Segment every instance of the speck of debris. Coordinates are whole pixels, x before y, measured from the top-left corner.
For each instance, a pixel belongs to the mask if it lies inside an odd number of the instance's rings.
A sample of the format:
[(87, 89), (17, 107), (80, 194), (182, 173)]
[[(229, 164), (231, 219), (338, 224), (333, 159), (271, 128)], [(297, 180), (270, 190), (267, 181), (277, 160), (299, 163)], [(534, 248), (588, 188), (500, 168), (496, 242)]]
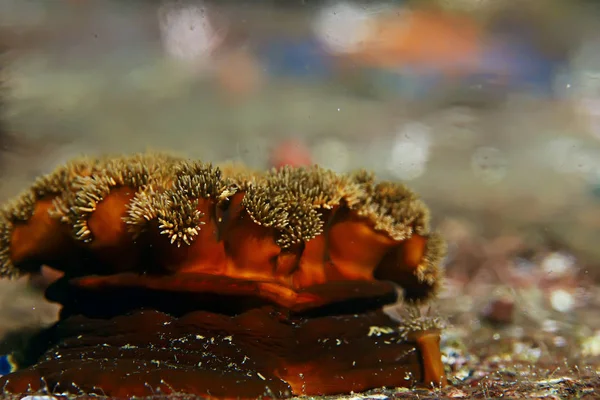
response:
[(369, 337), (374, 336), (380, 336), (383, 334), (389, 334), (394, 333), (394, 329), (390, 327), (386, 327), (372, 326), (369, 329), (368, 335)]

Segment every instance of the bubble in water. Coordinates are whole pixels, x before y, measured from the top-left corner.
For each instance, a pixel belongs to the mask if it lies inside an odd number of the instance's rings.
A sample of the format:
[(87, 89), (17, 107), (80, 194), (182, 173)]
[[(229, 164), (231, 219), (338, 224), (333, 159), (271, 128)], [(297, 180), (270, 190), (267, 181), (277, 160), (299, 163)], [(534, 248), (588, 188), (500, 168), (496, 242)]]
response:
[(569, 138), (559, 138), (548, 143), (546, 154), (547, 159), (551, 166), (559, 173), (578, 173), (582, 174), (592, 181), (598, 176), (598, 170), (600, 166), (597, 153), (591, 149), (585, 148), (583, 143), (577, 140)]
[(547, 319), (542, 322), (542, 331), (550, 333), (554, 333), (558, 332), (560, 328), (559, 324), (556, 320), (548, 319)]
[(214, 29), (206, 14), (205, 7), (200, 3), (181, 5), (175, 3), (163, 5), (159, 10), (159, 23), (162, 40), (167, 54), (176, 59), (186, 61), (199, 60), (203, 60), (222, 42), (222, 35)]
[(595, 170), (599, 164), (596, 159), (598, 159), (597, 154), (592, 154), (592, 152), (586, 150), (576, 151), (573, 156), (573, 160), (576, 171), (582, 173), (586, 175), (592, 174)]
[(419, 177), (426, 171), (426, 167), (430, 154), (430, 148), (431, 140), (429, 127), (420, 123), (409, 123), (400, 129), (392, 146), (391, 153), (387, 167), (388, 171), (395, 177), (399, 179), (408, 180), (414, 179)]
[(567, 291), (562, 289), (559, 289), (552, 292), (550, 296), (550, 301), (552, 308), (557, 311), (565, 313), (571, 311), (575, 306), (575, 300), (572, 294)]
[(313, 22), (312, 27), (317, 37), (328, 50), (334, 53), (349, 53), (358, 50), (362, 44), (371, 34), (371, 18), (370, 14), (364, 7), (348, 2), (341, 1), (329, 5), (321, 9)]
[(600, 355), (600, 330), (597, 330), (594, 335), (584, 339), (582, 345), (582, 354), (587, 357), (596, 357)]
[(471, 164), (474, 174), (485, 183), (490, 184), (494, 184), (503, 180), (507, 171), (507, 160), (502, 151), (496, 148), (484, 146), (476, 149), (471, 158)]
[(571, 155), (574, 149), (578, 148), (580, 145), (579, 141), (571, 138), (563, 137), (554, 139), (547, 143), (545, 154), (547, 162), (553, 167), (556, 172), (563, 173), (572, 172), (572, 166)]
[(235, 145), (235, 159), (244, 164), (250, 167), (255, 168), (263, 167), (266, 164), (270, 157), (272, 149), (272, 141), (265, 136), (253, 134), (244, 134), (239, 136)]
[(575, 266), (575, 260), (573, 256), (559, 252), (554, 252), (545, 257), (541, 263), (541, 267), (544, 272), (548, 274), (552, 274), (554, 278), (555, 277), (560, 277), (568, 274), (574, 270)]
[(344, 172), (350, 168), (350, 153), (348, 148), (342, 141), (331, 138), (323, 139), (313, 146), (313, 151), (312, 151), (314, 163), (337, 172)]

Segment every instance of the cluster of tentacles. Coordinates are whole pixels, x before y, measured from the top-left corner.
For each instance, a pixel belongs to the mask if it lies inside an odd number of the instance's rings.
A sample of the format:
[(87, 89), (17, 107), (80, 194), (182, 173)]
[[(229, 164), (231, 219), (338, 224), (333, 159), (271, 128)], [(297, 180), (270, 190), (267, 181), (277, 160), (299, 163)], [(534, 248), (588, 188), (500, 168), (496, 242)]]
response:
[(407, 302), (420, 304), (434, 298), (442, 280), (439, 264), (444, 252), (443, 240), (429, 229), (428, 209), (405, 185), (378, 181), (370, 173), (339, 174), (319, 168), (283, 168), (262, 173), (234, 167), (222, 167), (160, 154), (139, 155), (76, 159), (39, 180), (0, 212), (0, 276), (13, 277), (38, 270), (42, 264), (63, 272), (64, 276), (47, 289), (46, 297), (63, 305), (59, 323), (43, 333), (44, 349), (30, 364), (0, 379), (0, 389), (5, 393), (53, 391), (128, 397), (177, 392), (217, 398), (244, 398), (346, 393), (384, 386), (437, 385), (446, 384), (439, 349), (439, 325), (437, 320), (410, 315), (404, 321), (394, 321), (381, 308), (398, 300), (398, 286)]

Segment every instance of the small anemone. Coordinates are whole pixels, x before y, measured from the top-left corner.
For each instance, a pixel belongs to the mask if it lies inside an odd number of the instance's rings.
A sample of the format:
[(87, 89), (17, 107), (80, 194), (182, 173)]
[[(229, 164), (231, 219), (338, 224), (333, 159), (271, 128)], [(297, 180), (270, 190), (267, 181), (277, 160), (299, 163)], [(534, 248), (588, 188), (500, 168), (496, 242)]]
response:
[(197, 161), (183, 161), (175, 165), (175, 184), (180, 190), (185, 191), (190, 198), (208, 198), (212, 197), (215, 198), (219, 196), (223, 189), (223, 181), (221, 175), (221, 171), (210, 163), (205, 163)]
[(414, 233), (427, 234), (429, 230), (429, 211), (427, 207), (418, 197), (415, 193), (402, 184), (393, 182), (382, 182), (376, 183), (368, 178), (361, 178), (366, 183), (360, 183), (365, 195), (360, 203), (353, 207), (359, 216), (366, 217), (372, 221), (376, 230), (385, 231), (395, 240), (404, 240), (410, 237)]
[(400, 335), (400, 341), (406, 341), (412, 333), (416, 333), (433, 330), (443, 330), (447, 325), (447, 321), (444, 319), (438, 316), (423, 315), (418, 306), (410, 305), (400, 314), (401, 322), (397, 329)]
[(231, 180), (240, 186), (248, 182), (252, 182), (261, 177), (264, 176), (264, 172), (250, 168), (245, 165), (241, 163), (235, 162), (227, 162), (219, 163), (217, 166), (221, 171), (223, 178)]
[(416, 271), (417, 278), (422, 282), (432, 285), (437, 284), (441, 284), (440, 279), (441, 273), (439, 266), (446, 253), (447, 245), (445, 241), (438, 232), (433, 232), (429, 234), (428, 239), (425, 245), (425, 250), (420, 264)]
[(326, 182), (327, 178), (333, 182), (333, 174), (330, 179), (321, 169), (311, 169), (283, 167), (277, 170), (273, 170), (259, 181), (257, 185), (248, 187), (242, 204), (255, 222), (260, 225), (275, 228), (279, 233), (276, 241), (279, 246), (284, 249), (296, 244), (310, 240), (322, 233), (324, 223), (318, 208), (327, 208), (334, 203), (339, 204), (342, 198), (331, 190), (335, 187)]
[(129, 205), (127, 215), (123, 218), (134, 238), (138, 238), (142, 233), (147, 232), (150, 226), (155, 222), (160, 234), (168, 236), (171, 243), (179, 247), (183, 244), (190, 245), (205, 222), (201, 221), (204, 215), (198, 208), (198, 199), (189, 197), (175, 188), (157, 192), (150, 188), (136, 193)]
[(293, 168), (294, 167), (285, 166), (281, 168), (272, 170), (266, 177), (267, 184), (271, 186), (277, 187), (289, 197), (295, 199), (311, 204), (313, 207), (318, 208), (330, 209), (343, 203), (351, 205), (356, 203), (362, 194), (360, 186), (347, 176), (337, 174), (333, 171), (327, 170), (317, 166)]
[(30, 189), (27, 189), (2, 207), (2, 212), (7, 219), (12, 222), (26, 222), (32, 217), (37, 199), (34, 191)]
[(156, 218), (156, 213), (152, 198), (157, 195), (152, 187), (147, 187), (146, 189), (138, 191), (134, 196), (130, 202), (127, 209), (127, 214), (122, 218), (127, 225), (129, 231), (133, 236), (135, 240), (140, 234), (144, 232), (149, 222)]
[(157, 218), (157, 210), (160, 208), (155, 205), (157, 194), (152, 186), (146, 188), (137, 192), (128, 205), (127, 213), (123, 218), (123, 219), (134, 239), (137, 239), (141, 234), (145, 232), (150, 222)]
[(88, 156), (83, 156), (71, 160), (64, 165), (60, 166), (50, 173), (37, 178), (31, 188), (37, 199), (49, 196), (61, 194), (68, 189), (72, 180), (77, 176), (89, 176), (101, 170), (104, 166), (105, 160)]
[(159, 151), (149, 151), (142, 153), (138, 153), (131, 155), (121, 156), (120, 158), (127, 160), (133, 161), (140, 162), (147, 165), (151, 168), (159, 169), (164, 167), (167, 168), (176, 163), (181, 162), (185, 159), (169, 152)]
[(144, 188), (158, 178), (151, 174), (146, 164), (141, 162), (126, 162), (122, 159), (115, 159), (106, 163), (103, 169), (94, 175), (86, 176), (76, 176), (72, 181), (71, 187), (59, 201), (55, 202), (55, 207), (64, 222), (68, 222), (72, 227), (73, 236), (78, 240), (88, 242), (93, 240), (91, 231), (88, 226), (88, 220), (97, 208), (98, 204), (104, 200), (114, 188), (123, 187), (128, 187), (135, 190)]
[(108, 195), (113, 187), (117, 186), (116, 182), (112, 177), (105, 175), (94, 175), (96, 176), (76, 177), (73, 185), (79, 189), (66, 199), (69, 201), (65, 204), (67, 211), (67, 217), (72, 226), (73, 236), (78, 240), (87, 242), (92, 240), (92, 233), (88, 227), (87, 220), (96, 209), (97, 205)]
[(168, 190), (153, 197), (152, 207), (154, 207), (159, 231), (161, 235), (167, 235), (171, 244), (176, 244), (178, 248), (183, 244), (190, 245), (199, 232), (201, 226), (206, 223), (200, 220), (204, 217), (204, 213), (198, 210), (198, 199), (191, 199), (175, 190)]
[(7, 278), (14, 278), (21, 275), (21, 271), (17, 268), (14, 265), (11, 258), (11, 249), (10, 251), (12, 233), (14, 229), (13, 223), (7, 217), (4, 212), (0, 212), (0, 277)]
[(288, 204), (284, 196), (277, 188), (264, 185), (255, 185), (248, 187), (242, 201), (242, 205), (252, 220), (258, 225), (275, 229), (281, 231), (289, 224), (288, 218), (289, 217)]
[(38, 178), (31, 187), (24, 191), (14, 199), (2, 207), (0, 219), (0, 276), (14, 277), (19, 275), (19, 271), (14, 265), (11, 259), (11, 241), (16, 224), (26, 223), (33, 217), (37, 202), (42, 199), (49, 198), (61, 205), (63, 211), (67, 208), (57, 201), (63, 193), (67, 193), (72, 180), (79, 176), (89, 175), (97, 171), (100, 165), (98, 160), (90, 157), (82, 157), (70, 161), (65, 165), (58, 168), (51, 173)]
[(15, 267), (11, 257), (11, 244), (12, 236), (16, 223), (23, 223), (27, 221), (33, 216), (36, 202), (36, 197), (34, 191), (30, 189), (24, 191), (17, 197), (5, 205), (0, 210), (0, 277), (14, 278), (20, 275), (19, 269)]
[(376, 177), (374, 172), (363, 169), (359, 169), (349, 174), (349, 179), (356, 183), (360, 185), (374, 185), (376, 181)]
[(54, 195), (53, 202), (53, 206), (49, 211), (51, 216), (65, 223), (72, 223), (72, 210), (69, 208), (76, 202), (76, 198), (75, 194), (81, 183), (79, 178), (89, 177), (102, 173), (108, 168), (113, 171), (117, 163), (118, 157), (111, 158), (107, 156), (99, 157), (82, 156), (68, 162), (64, 165), (57, 168), (51, 173), (37, 179), (32, 188), (38, 199), (47, 195)]
[(308, 203), (302, 202), (287, 203), (289, 219), (288, 217), (288, 223), (277, 240), (277, 244), (284, 249), (296, 244), (309, 241), (322, 233), (324, 224), (320, 213)]

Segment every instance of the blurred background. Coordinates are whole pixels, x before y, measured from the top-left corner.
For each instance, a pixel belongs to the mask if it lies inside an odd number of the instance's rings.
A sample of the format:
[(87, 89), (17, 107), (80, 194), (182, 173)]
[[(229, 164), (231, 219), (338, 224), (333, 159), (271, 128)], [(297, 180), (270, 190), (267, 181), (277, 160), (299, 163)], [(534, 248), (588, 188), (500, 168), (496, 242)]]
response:
[[(600, 270), (600, 8), (593, 2), (570, 0), (466, 0), (376, 1), (246, 0), (232, 1), (0, 0), (0, 38), (4, 104), (0, 160), (0, 197), (14, 196), (38, 175), (81, 153), (130, 152), (149, 149), (168, 150), (208, 161), (235, 161), (259, 168), (317, 163), (340, 172), (361, 168), (373, 169), (381, 178), (403, 181), (420, 193), (433, 210), (434, 224), (449, 240), (447, 292), (468, 316), (508, 325), (517, 320), (555, 332), (559, 320), (573, 333), (578, 318), (585, 320), (581, 336), (593, 355), (600, 356), (600, 296), (596, 285)], [(50, 305), (33, 301), (16, 304), (8, 295), (1, 301), (8, 320), (2, 328), (55, 318)], [(3, 281), (4, 293), (15, 287)]]

